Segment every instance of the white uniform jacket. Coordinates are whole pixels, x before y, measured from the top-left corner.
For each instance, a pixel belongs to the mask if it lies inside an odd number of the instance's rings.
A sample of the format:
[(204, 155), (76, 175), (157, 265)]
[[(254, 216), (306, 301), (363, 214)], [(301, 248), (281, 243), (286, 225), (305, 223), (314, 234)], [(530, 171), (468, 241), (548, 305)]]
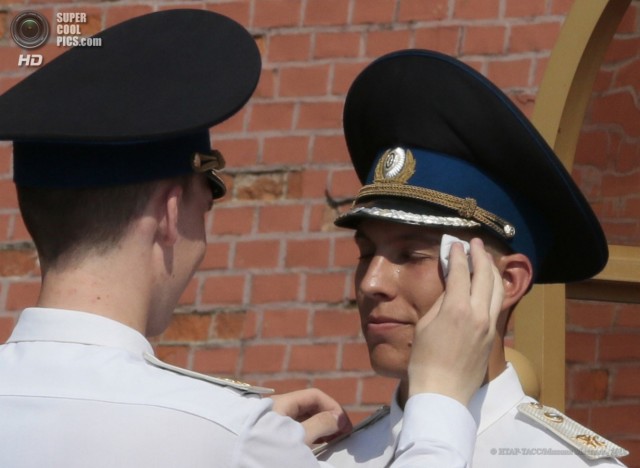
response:
[[(8, 342), (0, 347), (0, 468), (38, 467), (74, 468), (279, 467), (331, 466), (317, 460), (303, 442), (304, 431), (299, 423), (271, 411), (272, 400), (156, 367), (145, 360), (144, 353), (153, 354), (151, 344), (138, 332), (116, 321), (84, 312), (51, 309), (31, 308), (23, 312)], [(398, 438), (394, 466), (469, 466), (474, 442), (475, 422), (466, 408), (447, 397), (425, 394), (408, 401), (405, 428)], [(441, 423), (424, 426), (426, 415)]]
[[(504, 372), (476, 393), (469, 406), (478, 426), (476, 443), (472, 466), (476, 468), (519, 468), (540, 467), (549, 468), (558, 467), (567, 468), (597, 466), (625, 466), (614, 458), (591, 460), (577, 449), (567, 444), (559, 437), (538, 423), (525, 417), (517, 408), (521, 403), (537, 405), (536, 401), (525, 396), (514, 368), (509, 364)], [(389, 467), (393, 459), (394, 449), (403, 425), (403, 413), (394, 398), (387, 416), (329, 448), (320, 458), (340, 467)], [(433, 421), (425, 417), (424, 423), (430, 425)], [(565, 417), (554, 412), (555, 417)], [(604, 439), (592, 439), (598, 443)]]

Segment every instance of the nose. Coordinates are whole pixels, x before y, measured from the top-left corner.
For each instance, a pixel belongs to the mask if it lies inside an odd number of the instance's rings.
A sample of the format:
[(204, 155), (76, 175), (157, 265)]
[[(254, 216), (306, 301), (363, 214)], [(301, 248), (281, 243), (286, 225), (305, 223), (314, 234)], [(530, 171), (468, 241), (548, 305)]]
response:
[(362, 295), (369, 298), (374, 298), (380, 301), (390, 300), (396, 295), (397, 277), (397, 268), (387, 259), (383, 256), (375, 255), (366, 265), (362, 265), (360, 274), (356, 276), (358, 292)]

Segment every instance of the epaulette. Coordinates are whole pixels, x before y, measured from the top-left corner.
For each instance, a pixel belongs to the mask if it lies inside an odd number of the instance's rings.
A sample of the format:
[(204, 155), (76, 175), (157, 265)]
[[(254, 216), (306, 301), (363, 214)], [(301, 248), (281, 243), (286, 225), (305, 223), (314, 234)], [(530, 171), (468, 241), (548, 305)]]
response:
[(239, 391), (244, 394), (257, 394), (264, 395), (274, 393), (274, 389), (252, 385), (232, 379), (215, 377), (178, 367), (164, 362), (149, 353), (143, 353), (144, 359), (150, 364), (157, 367), (186, 376), (222, 386), (232, 388)]
[(578, 451), (590, 459), (617, 458), (629, 455), (628, 451), (595, 433), (562, 413), (551, 407), (545, 406), (538, 402), (521, 403), (517, 407), (518, 411), (522, 414), (548, 429)]
[(342, 435), (330, 441), (319, 444), (312, 449), (313, 454), (317, 457), (326, 451), (330, 447), (345, 439), (375, 423), (386, 416), (390, 413), (390, 406), (384, 405), (352, 428), (351, 432)]

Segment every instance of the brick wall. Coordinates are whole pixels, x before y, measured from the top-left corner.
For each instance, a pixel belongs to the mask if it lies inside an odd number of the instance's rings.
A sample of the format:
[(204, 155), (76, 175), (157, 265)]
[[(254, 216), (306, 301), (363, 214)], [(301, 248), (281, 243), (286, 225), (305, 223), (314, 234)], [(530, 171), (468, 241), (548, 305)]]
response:
[[(160, 358), (203, 372), (234, 376), (284, 391), (314, 385), (335, 395), (357, 420), (390, 397), (394, 383), (375, 376), (370, 369), (353, 301), (352, 272), (356, 257), (350, 233), (335, 229), (332, 224), (341, 200), (353, 196), (358, 188), (341, 135), (342, 100), (351, 81), (368, 62), (387, 51), (409, 47), (431, 48), (460, 57), (501, 86), (525, 113), (531, 114), (542, 75), (572, 0), (264, 0), (187, 2), (129, 1), (83, 3), (53, 0), (30, 1), (26, 4), (0, 0), (0, 92), (5, 90), (30, 71), (17, 66), (20, 51), (11, 40), (8, 24), (17, 12), (35, 8), (52, 21), (56, 12), (79, 11), (89, 14), (81, 33), (88, 35), (127, 18), (159, 9), (180, 7), (205, 8), (231, 16), (250, 29), (256, 37), (263, 53), (263, 72), (257, 92), (248, 107), (213, 131), (213, 143), (230, 161), (226, 177), (230, 194), (214, 208), (207, 222), (209, 245), (206, 260), (185, 292), (171, 327), (154, 341)], [(637, 94), (639, 86), (640, 0), (634, 0), (624, 19), (599, 78), (576, 160), (574, 174), (596, 209), (611, 242), (640, 245), (640, 160)], [(637, 453), (640, 448), (640, 306), (570, 301), (567, 312), (567, 407), (570, 414)], [(34, 251), (18, 214), (11, 178), (10, 147), (0, 145), (0, 340), (6, 339), (19, 311), (36, 300), (39, 276)], [(53, 40), (39, 51), (48, 61), (66, 49), (54, 46)], [(640, 456), (634, 454), (624, 461), (639, 468)]]

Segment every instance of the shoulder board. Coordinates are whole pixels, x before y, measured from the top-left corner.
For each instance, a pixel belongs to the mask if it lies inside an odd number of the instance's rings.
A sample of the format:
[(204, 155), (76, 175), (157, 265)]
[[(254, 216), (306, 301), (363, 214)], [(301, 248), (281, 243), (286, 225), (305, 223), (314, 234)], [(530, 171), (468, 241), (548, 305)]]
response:
[(521, 403), (517, 407), (518, 411), (522, 414), (548, 429), (585, 456), (590, 459), (617, 458), (629, 455), (628, 451), (604, 438), (585, 427), (553, 408), (545, 406), (537, 402)]
[(149, 353), (143, 353), (144, 359), (150, 364), (157, 367), (186, 376), (218, 385), (232, 388), (241, 392), (244, 394), (259, 394), (264, 395), (274, 393), (274, 390), (270, 388), (255, 386), (246, 383), (231, 379), (225, 378), (214, 377), (175, 366), (164, 362)]
[(372, 425), (386, 416), (390, 413), (390, 406), (384, 405), (369, 416), (353, 427), (352, 431), (329, 441), (316, 446), (311, 450), (316, 457), (320, 455), (330, 447), (358, 432)]

